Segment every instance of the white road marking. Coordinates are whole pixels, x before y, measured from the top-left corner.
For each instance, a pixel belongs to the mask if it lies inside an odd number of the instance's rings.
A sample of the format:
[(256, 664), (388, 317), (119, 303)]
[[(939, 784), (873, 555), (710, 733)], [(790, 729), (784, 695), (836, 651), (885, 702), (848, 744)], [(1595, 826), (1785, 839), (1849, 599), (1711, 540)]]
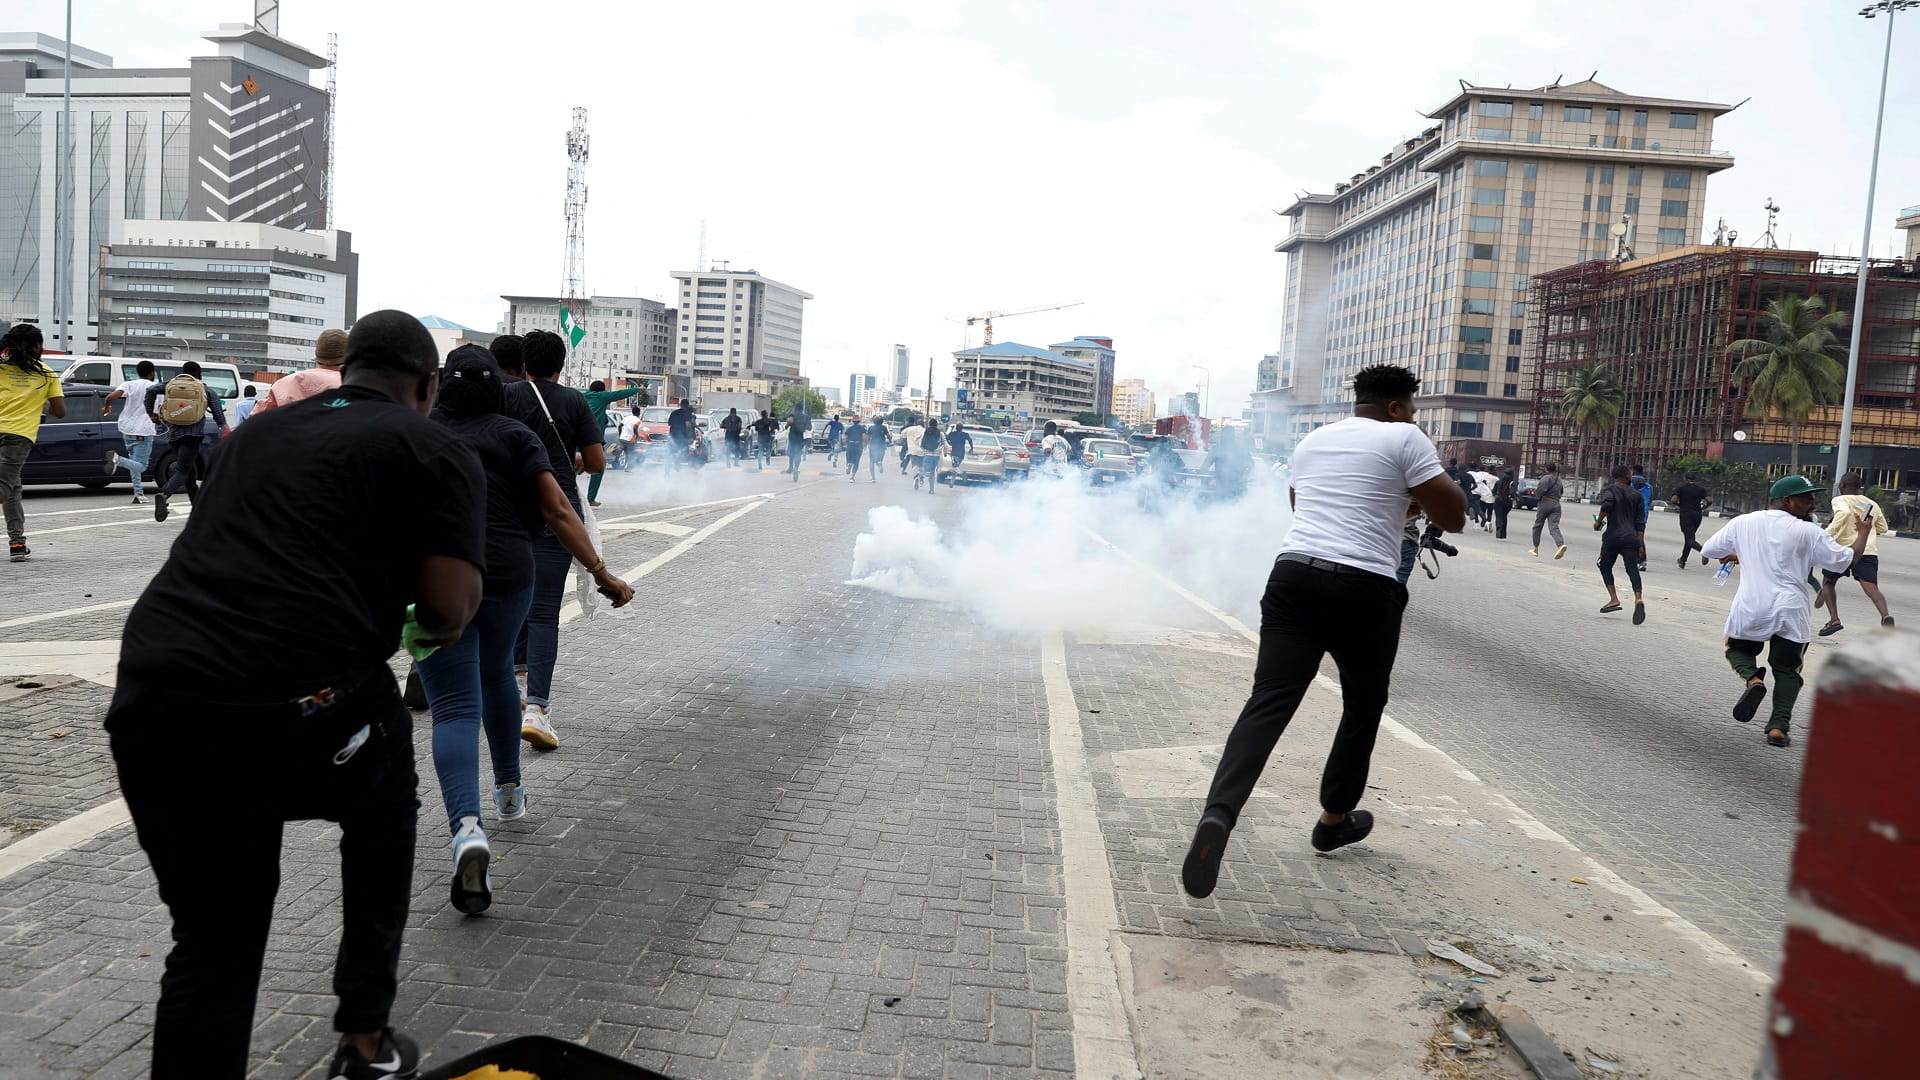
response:
[(658, 516), (679, 511), (752, 500), (762, 500), (776, 497), (779, 492), (768, 492), (661, 508), (645, 512), (617, 517), (599, 519), (601, 524), (619, 523), (647, 517)]
[(0, 629), (4, 629), (59, 619), (100, 611), (132, 607), (137, 598), (106, 602), (90, 605), (12, 618), (0, 622)]
[(129, 821), (130, 815), (124, 800), (117, 798), (29, 835), (0, 850), (0, 881), (15, 873)]
[[(148, 516), (146, 517), (68, 526), (51, 529), (36, 529), (32, 531), (30, 539), (36, 539), (42, 536), (79, 531), (138, 524), (159, 525), (163, 523), (155, 522)], [(169, 522), (191, 516), (191, 511), (170, 511)]]
[(1138, 1078), (1141, 1074), (1121, 989), (1113, 939), (1119, 924), (1108, 857), (1076, 702), (1066, 670), (1064, 639), (1055, 631), (1043, 639), (1040, 660), (1049, 720), (1049, 744), (1060, 834), (1068, 952), (1067, 983), (1077, 1076)]
[[(694, 546), (710, 537), (724, 527), (765, 503), (764, 497), (755, 499), (705, 526), (653, 558), (622, 575), (623, 580), (631, 585), (663, 566)], [(563, 625), (581, 616), (583, 610), (578, 600), (568, 600), (561, 610), (560, 621)]]
[[(1586, 853), (1568, 839), (1492, 787), (1443, 750), (1431, 744), (1402, 723), (1383, 713), (1381, 727), (1404, 744), (1431, 754), (1461, 779), (1485, 787), (1490, 798), (1510, 814), (1509, 822), (1531, 836), (1563, 845), (1586, 861), (1590, 879), (1632, 903), (1636, 913), (1663, 921), (1677, 936), (1700, 948), (1709, 960), (1745, 972), (1764, 987), (1773, 984), (1771, 977), (1740, 958), (1739, 954), (1682, 915), (1665, 906)], [(1174, 582), (1123, 549), (1086, 529), (1087, 534), (1258, 646), (1259, 634), (1221, 609)], [(1316, 674), (1315, 685), (1339, 695), (1340, 684), (1323, 674)]]
[(151, 515), (151, 505), (127, 503), (115, 506), (43, 511), (33, 508), (28, 516), (33, 519), (48, 517), (78, 514), (121, 513), (132, 511)]
[(0, 651), (0, 675), (10, 676), (33, 675), (67, 675), (109, 686), (116, 685), (120, 638), (85, 640), (9, 642)]

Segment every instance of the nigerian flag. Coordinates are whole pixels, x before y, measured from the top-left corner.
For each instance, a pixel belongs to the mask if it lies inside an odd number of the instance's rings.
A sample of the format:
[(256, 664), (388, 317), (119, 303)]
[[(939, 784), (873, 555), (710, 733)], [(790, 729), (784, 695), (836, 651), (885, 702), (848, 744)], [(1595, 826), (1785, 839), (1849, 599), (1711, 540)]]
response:
[(586, 335), (586, 331), (576, 324), (568, 308), (562, 305), (559, 309), (559, 322), (561, 329), (561, 333), (568, 341), (570, 347), (577, 348), (581, 341)]

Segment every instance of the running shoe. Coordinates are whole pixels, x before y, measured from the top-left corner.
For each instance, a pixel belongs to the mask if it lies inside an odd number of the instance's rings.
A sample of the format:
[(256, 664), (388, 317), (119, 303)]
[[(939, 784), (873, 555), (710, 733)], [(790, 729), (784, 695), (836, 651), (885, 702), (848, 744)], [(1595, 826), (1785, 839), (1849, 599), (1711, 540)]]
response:
[(1204, 898), (1210, 895), (1216, 887), (1220, 863), (1231, 829), (1222, 816), (1210, 814), (1204, 817), (1197, 829), (1182, 867), (1182, 882), (1186, 893), (1197, 898)]
[(491, 905), (491, 886), (488, 866), (491, 856), (489, 844), (477, 817), (468, 816), (461, 819), (461, 824), (452, 841), (454, 868), (451, 884), (450, 902), (457, 910), (470, 915), (484, 912)]
[(349, 1044), (343, 1043), (332, 1060), (326, 1075), (329, 1080), (409, 1080), (417, 1075), (420, 1056), (418, 1048), (412, 1038), (386, 1027), (382, 1032), (379, 1049), (373, 1060), (368, 1060)]
[(121, 456), (116, 452), (108, 451), (105, 456), (105, 472), (110, 475), (118, 471), (121, 465)]
[(1532, 557), (1539, 558), (1539, 551), (1537, 547), (1530, 549), (1529, 553)]
[(31, 549), (22, 541), (9, 541), (9, 558), (11, 562), (19, 563), (27, 561), (31, 553)]
[(528, 808), (523, 786), (518, 782), (496, 785), (493, 792), (499, 819), (503, 821), (518, 819), (525, 816)]
[(1369, 811), (1355, 810), (1347, 813), (1341, 822), (1331, 825), (1317, 822), (1313, 828), (1311, 843), (1315, 850), (1325, 853), (1358, 841), (1369, 835), (1373, 826), (1373, 816)]
[(143, 505), (146, 501), (141, 494), (135, 494), (131, 501), (131, 505)]
[(545, 706), (530, 704), (525, 707), (521, 737), (528, 743), (539, 750), (550, 751), (557, 748), (558, 740), (549, 718), (549, 709)]
[(1564, 544), (1558, 545), (1558, 547), (1554, 557), (1557, 560), (1564, 557), (1568, 550), (1568, 546)]

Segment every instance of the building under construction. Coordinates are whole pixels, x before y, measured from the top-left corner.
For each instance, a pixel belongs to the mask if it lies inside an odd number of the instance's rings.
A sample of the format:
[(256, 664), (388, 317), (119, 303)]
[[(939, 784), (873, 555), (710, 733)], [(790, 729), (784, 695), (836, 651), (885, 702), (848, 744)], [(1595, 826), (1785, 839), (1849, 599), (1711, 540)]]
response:
[[(1789, 295), (1818, 296), (1830, 311), (1853, 312), (1859, 259), (1774, 249), (1702, 246), (1617, 264), (1593, 260), (1532, 277), (1529, 301), (1533, 412), (1525, 464), (1530, 472), (1549, 461), (1565, 462), (1574, 475), (1601, 476), (1614, 464), (1644, 463), (1657, 472), (1674, 457), (1693, 454), (1747, 461), (1781, 472), (1791, 456), (1787, 423), (1746, 412), (1726, 346), (1742, 338), (1766, 338), (1761, 319), (1767, 301)], [(1865, 473), (1869, 485), (1895, 490), (1920, 486), (1920, 266), (1911, 261), (1873, 260), (1870, 269), (1850, 465)], [(1609, 431), (1588, 436), (1580, 461), (1580, 434), (1557, 410), (1573, 369), (1595, 361), (1609, 365), (1626, 393), (1619, 419)], [(1840, 408), (1820, 408), (1800, 429), (1802, 470), (1822, 474), (1833, 459)]]

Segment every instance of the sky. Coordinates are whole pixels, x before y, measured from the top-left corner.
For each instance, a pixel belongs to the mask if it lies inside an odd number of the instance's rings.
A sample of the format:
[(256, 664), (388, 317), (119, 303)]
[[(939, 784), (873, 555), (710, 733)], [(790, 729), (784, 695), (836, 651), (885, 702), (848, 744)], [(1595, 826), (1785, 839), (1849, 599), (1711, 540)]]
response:
[[(704, 220), (707, 255), (807, 291), (802, 372), (817, 385), (845, 387), (851, 372), (882, 372), (892, 342), (910, 346), (919, 387), (931, 357), (938, 388), (950, 381), (953, 351), (980, 342), (968, 315), (1077, 304), (995, 321), (995, 339), (1044, 346), (1086, 334), (1113, 338), (1119, 378), (1143, 377), (1158, 397), (1201, 389), (1210, 416), (1239, 416), (1259, 362), (1280, 341), (1285, 221), (1274, 214), (1302, 191), (1324, 192), (1431, 123), (1424, 118), (1467, 83), (1525, 88), (1589, 76), (1626, 93), (1740, 104), (1713, 132), (1737, 164), (1710, 180), (1705, 214), (1756, 240), (1765, 229), (1764, 200), (1779, 202), (1782, 246), (1858, 253), (1886, 20), (1857, 17), (1863, 0), (1614, 0), (1601, 4), (1402, 0), (1372, 2), (877, 0), (579, 3), (554, 8), (473, 0), (282, 0), (282, 35), (320, 52), (339, 34), (336, 214), (361, 254), (360, 312), (392, 307), (493, 331), (505, 312), (500, 294), (558, 294), (563, 273), (566, 134), (573, 106), (589, 109), (587, 282), (595, 293), (671, 299), (670, 271), (694, 269)], [(251, 0), (74, 0), (74, 40), (127, 66), (174, 67), (209, 48), (198, 32), (251, 18)], [(1920, 11), (1896, 28), (1873, 236), (1875, 254), (1893, 250), (1897, 209), (1920, 203)], [(59, 0), (11, 0), (0, 29), (62, 34)]]

